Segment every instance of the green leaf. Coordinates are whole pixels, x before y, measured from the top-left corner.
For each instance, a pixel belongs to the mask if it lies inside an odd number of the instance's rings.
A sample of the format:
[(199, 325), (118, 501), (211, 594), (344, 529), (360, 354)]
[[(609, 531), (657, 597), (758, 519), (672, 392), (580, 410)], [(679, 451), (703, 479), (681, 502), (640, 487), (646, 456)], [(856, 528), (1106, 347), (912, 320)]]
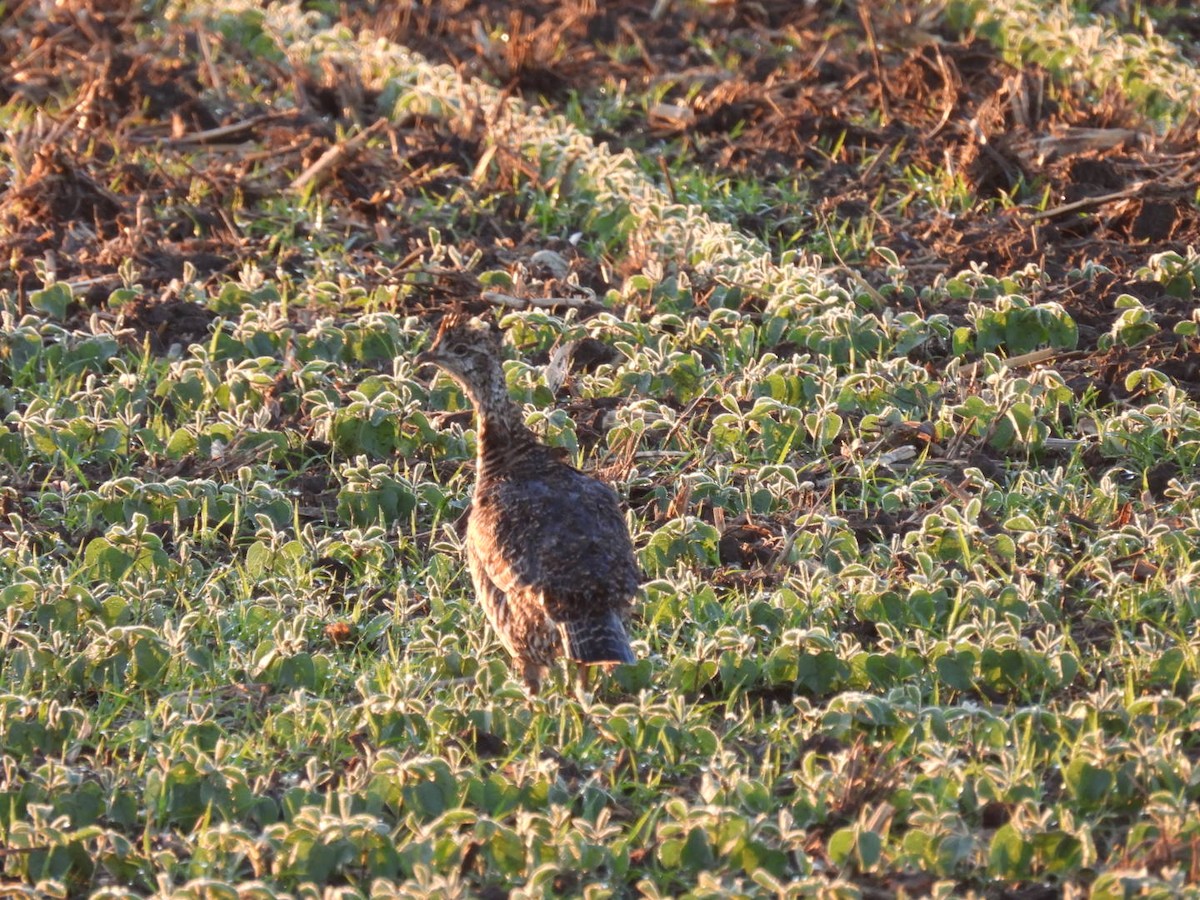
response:
[(317, 676), (313, 658), (309, 653), (301, 652), (279, 660), (275, 682), (281, 687), (288, 689), (304, 688), (310, 690), (317, 688)]
[(300, 857), (301, 869), (310, 880), (319, 883), (327, 882), (338, 868), (342, 853), (341, 842), (336, 841), (329, 843), (318, 841), (309, 846), (307, 852)]
[(1069, 764), (1064, 772), (1064, 780), (1068, 789), (1078, 802), (1086, 808), (1095, 808), (1100, 806), (1114, 785), (1115, 779), (1113, 773), (1084, 759), (1075, 759)]
[(117, 288), (110, 293), (107, 301), (107, 305), (110, 309), (117, 310), (137, 299), (141, 293), (139, 290), (128, 288)]
[(719, 670), (722, 686), (727, 693), (737, 688), (745, 688), (757, 683), (761, 674), (761, 664), (756, 660), (731, 651), (726, 651), (721, 654), (719, 665)]
[(987, 647), (982, 654), (980, 662), (980, 676), (998, 690), (1007, 690), (1026, 686), (1029, 673), (1026, 656), (1019, 649), (1009, 648), (999, 651)]
[(69, 285), (59, 282), (40, 290), (32, 292), (29, 296), (28, 301), (31, 308), (58, 320), (64, 319), (68, 308), (73, 298)]
[(1008, 531), (1025, 532), (1034, 532), (1038, 530), (1038, 526), (1033, 519), (1026, 515), (1022, 514), (1018, 514), (1010, 517), (1004, 522), (1004, 526)]
[(132, 659), (133, 665), (129, 674), (138, 685), (147, 685), (156, 681), (171, 658), (169, 650), (157, 639), (142, 635), (134, 641)]
[(803, 653), (796, 660), (797, 676), (797, 683), (816, 695), (823, 695), (833, 692), (849, 673), (848, 665), (832, 651), (821, 651), (814, 653)]
[(524, 843), (516, 832), (509, 828), (501, 827), (491, 836), (487, 846), (493, 861), (499, 870), (510, 877), (520, 875), (524, 872), (526, 859)]
[(1018, 355), (1029, 352), (1047, 343), (1049, 338), (1049, 333), (1039, 309), (1014, 309), (1009, 310), (1005, 319), (1005, 344), (1009, 355)]
[(737, 862), (746, 874), (752, 877), (757, 873), (764, 870), (776, 878), (786, 878), (789, 872), (789, 860), (785, 853), (756, 841), (747, 840), (737, 855)]
[(1125, 378), (1124, 382), (1125, 390), (1131, 394), (1139, 391), (1148, 392), (1156, 392), (1170, 386), (1172, 382), (1170, 378), (1158, 370), (1151, 368), (1139, 368), (1129, 373)]
[(837, 830), (829, 839), (828, 851), (831, 859), (840, 866), (849, 866), (860, 872), (869, 871), (878, 864), (882, 854), (882, 839), (879, 834), (856, 825)]
[(657, 851), (658, 858), (663, 867), (667, 869), (676, 869), (680, 867), (684, 840), (677, 838), (670, 838), (660, 842)]
[(1033, 845), (1022, 837), (1011, 824), (1004, 824), (996, 831), (989, 847), (988, 865), (989, 873), (995, 877), (1015, 880), (1030, 877), (1033, 858)]
[(895, 251), (889, 248), (881, 246), (877, 246), (872, 248), (876, 254), (882, 258), (888, 266), (895, 267), (899, 267), (900, 263)]
[(969, 328), (965, 326), (961, 326), (954, 329), (952, 333), (952, 352), (954, 356), (961, 357), (975, 350), (974, 332)]
[(245, 565), (248, 576), (257, 580), (270, 570), (273, 556), (271, 548), (264, 541), (255, 541), (246, 551)]
[(680, 852), (680, 860), (682, 865), (694, 871), (700, 871), (712, 868), (714, 861), (714, 852), (707, 831), (699, 826), (693, 826), (690, 830)]
[(952, 651), (940, 657), (934, 663), (940, 680), (953, 689), (964, 692), (971, 691), (974, 686), (974, 675), (977, 658), (971, 653), (958, 653)]
[(1063, 831), (1053, 831), (1035, 836), (1033, 843), (1038, 859), (1047, 872), (1057, 875), (1072, 875), (1078, 871), (1083, 861), (1083, 846), (1081, 841), (1076, 837)]
[(864, 670), (874, 687), (885, 690), (904, 680), (914, 676), (920, 671), (916, 661), (895, 653), (876, 653), (867, 655), (864, 664)]
[(643, 564), (652, 575), (660, 575), (676, 563), (683, 561), (703, 565), (715, 565), (719, 563), (718, 549), (720, 534), (715, 527), (693, 516), (672, 519), (657, 530), (641, 553)]
[(481, 273), (478, 277), (480, 285), (485, 287), (510, 289), (514, 287), (514, 282), (511, 273), (505, 270), (489, 270)]
[[(1141, 306), (1140, 302), (1133, 298), (1129, 298), (1137, 305), (1123, 309), (1111, 328), (1109, 333), (1115, 342), (1130, 347), (1135, 346), (1144, 341), (1157, 332), (1159, 328), (1154, 319), (1153, 313)], [(1118, 308), (1120, 308), (1120, 298), (1118, 298)]]
[(666, 681), (672, 690), (687, 693), (694, 693), (706, 687), (716, 676), (718, 669), (717, 661), (710, 660), (699, 660), (682, 657), (678, 657), (671, 662), (668, 668)]
[(883, 841), (881, 835), (871, 830), (863, 830), (858, 833), (857, 850), (860, 869), (864, 871), (870, 871), (877, 866), (882, 856)]
[(1189, 667), (1187, 655), (1180, 647), (1173, 647), (1166, 650), (1154, 661), (1150, 668), (1149, 679), (1152, 684), (1173, 689), (1179, 685), (1181, 681), (1189, 676)]
[(85, 549), (84, 562), (92, 571), (97, 580), (103, 582), (118, 582), (134, 563), (134, 557), (117, 548), (106, 537), (98, 537), (91, 540)]

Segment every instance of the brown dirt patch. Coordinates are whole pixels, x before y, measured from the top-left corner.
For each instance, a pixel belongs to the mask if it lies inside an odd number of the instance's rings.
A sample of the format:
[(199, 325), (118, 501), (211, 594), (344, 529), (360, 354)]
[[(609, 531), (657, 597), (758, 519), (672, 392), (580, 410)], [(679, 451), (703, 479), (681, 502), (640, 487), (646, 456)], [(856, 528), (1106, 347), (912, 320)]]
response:
[[(419, 3), (344, 5), (342, 18), (541, 103), (594, 102), (600, 89), (655, 94), (661, 109), (630, 107), (596, 128), (596, 139), (761, 184), (768, 203), (733, 223), (780, 243), (799, 230), (801, 243), (820, 248), (825, 230), (867, 223), (876, 243), (893, 248), (918, 288), (974, 264), (1003, 275), (1036, 263), (1049, 277), (1040, 299), (1060, 301), (1080, 325), (1080, 349), (1094, 353), (1117, 315), (1113, 300), (1126, 293), (1139, 297), (1165, 330), (1189, 314), (1194, 298), (1176, 299), (1136, 274), (1151, 254), (1200, 244), (1200, 214), (1194, 196), (1200, 161), (1194, 130), (1158, 136), (1115, 94), (1089, 98), (1055, 86), (1037, 67), (1012, 68), (987, 44), (946, 32), (919, 7), (882, 13), (777, 0), (751, 4), (666, 4), (657, 20), (642, 0)], [(99, 303), (122, 262), (132, 259), (146, 294), (138, 326), (163, 339), (185, 337), (200, 325), (174, 307), (169, 286), (189, 267), (204, 285), (247, 262), (294, 272), (315, 262), (295, 245), (316, 240), (281, 209), (292, 179), (337, 142), (338, 128), (369, 125), (386, 112), (354, 72), (332, 65), (294, 78), (281, 67), (249, 59), (240, 61), (296, 103), (287, 113), (228, 97), (212, 80), (198, 35), (181, 30), (150, 44), (140, 12), (123, 4), (81, 3), (18, 4), (0, 35), (0, 98), (42, 107), (61, 97), (78, 97), (75, 105), (17, 140), (14, 173), (0, 181), (0, 253), (12, 263), (0, 276), (0, 287), (23, 295), (41, 286), (43, 263), (52, 260), (57, 278), (90, 280), (89, 306)], [(471, 127), (416, 116), (379, 126), (388, 148), (372, 146), (343, 160), (320, 186), (331, 244), (348, 243), (368, 283), (421, 283), (422, 290), (401, 292), (395, 303), (411, 311), (478, 296), (474, 279), (461, 273), (415, 271), (427, 228), (408, 228), (406, 211), (468, 186), (486, 139), (480, 122)], [(446, 204), (445, 232), (467, 253), (479, 250), (488, 267), (513, 267), (553, 240), (535, 232), (514, 200), (485, 213)], [(583, 259), (565, 244), (560, 249), (590, 289), (607, 290), (602, 261)], [(878, 284), (886, 279), (877, 257), (844, 260)], [(940, 192), (962, 191), (964, 209), (949, 214)], [(949, 301), (937, 310), (960, 320), (966, 309)], [(504, 179), (521, 163), (497, 154)], [(888, 302), (922, 308), (896, 291)], [(194, 138), (221, 127), (232, 130), (210, 139)]]
[(194, 302), (173, 298), (156, 301), (138, 297), (126, 314), (126, 324), (150, 339), (152, 349), (163, 353), (176, 343), (183, 345), (203, 341), (208, 335), (210, 326), (216, 315), (207, 309)]
[[(1001, 275), (1036, 263), (1056, 282), (1068, 279), (1074, 288), (1055, 297), (1084, 325), (1085, 347), (1114, 320), (1113, 299), (1136, 289), (1135, 271), (1153, 253), (1200, 244), (1200, 213), (1193, 199), (1200, 159), (1193, 129), (1159, 137), (1116, 93), (1093, 99), (1056, 86), (1038, 67), (1013, 68), (989, 44), (946, 32), (916, 9), (882, 14), (783, 2), (713, 5), (669, 4), (656, 20), (649, 4), (627, 0), (601, 4), (486, 0), (464, 8), (414, 4), (401, 11), (366, 7), (348, 15), (349, 25), (370, 28), (470, 74), (491, 78), (531, 98), (593, 93), (600, 85), (623, 83), (645, 91), (667, 84), (662, 100), (690, 111), (671, 122), (632, 113), (622, 128), (596, 134), (613, 145), (677, 155), (682, 150), (708, 169), (770, 181), (801, 177), (812, 194), (801, 204), (736, 223), (753, 231), (793, 217), (815, 232), (863, 217), (872, 218), (876, 241), (897, 251), (918, 286), (975, 264)], [(950, 170), (975, 199), (998, 201), (948, 216), (923, 196), (919, 174)], [(1094, 280), (1071, 277), (1092, 262), (1110, 273)], [(878, 259), (845, 260), (869, 272)]]

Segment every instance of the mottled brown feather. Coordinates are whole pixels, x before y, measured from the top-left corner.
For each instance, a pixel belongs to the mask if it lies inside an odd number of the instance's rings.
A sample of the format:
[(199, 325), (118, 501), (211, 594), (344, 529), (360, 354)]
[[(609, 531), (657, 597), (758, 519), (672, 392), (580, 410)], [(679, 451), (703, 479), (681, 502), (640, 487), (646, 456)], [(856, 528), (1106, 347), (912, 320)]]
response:
[(418, 363), (435, 363), (458, 381), (474, 404), (479, 420), (476, 486), (466, 530), (467, 559), (476, 594), (502, 643), (518, 664), (529, 689), (537, 691), (542, 671), (562, 655), (586, 664), (634, 661), (625, 627), (640, 580), (632, 546), (614, 490), (564, 463), (525, 426), (521, 412), (508, 395), (501, 366), (502, 351), (499, 336), (483, 322), (449, 315), (443, 322), (430, 349), (418, 356)]

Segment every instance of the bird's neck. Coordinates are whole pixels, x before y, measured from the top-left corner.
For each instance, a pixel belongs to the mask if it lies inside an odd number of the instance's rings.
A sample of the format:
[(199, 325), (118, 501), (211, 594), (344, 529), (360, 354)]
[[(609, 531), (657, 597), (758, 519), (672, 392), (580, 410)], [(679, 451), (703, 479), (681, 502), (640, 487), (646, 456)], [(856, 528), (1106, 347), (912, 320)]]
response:
[(493, 377), (468, 392), (477, 412), (478, 426), (477, 466), (480, 475), (505, 469), (526, 456), (540, 446), (535, 435), (525, 426), (521, 410), (508, 394), (501, 369), (497, 368)]

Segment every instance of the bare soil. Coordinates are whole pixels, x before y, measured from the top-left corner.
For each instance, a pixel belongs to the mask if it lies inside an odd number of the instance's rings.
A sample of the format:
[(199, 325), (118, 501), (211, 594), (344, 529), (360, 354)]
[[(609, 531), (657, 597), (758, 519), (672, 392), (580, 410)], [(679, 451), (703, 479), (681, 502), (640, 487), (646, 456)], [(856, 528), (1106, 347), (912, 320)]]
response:
[[(963, 39), (913, 11), (887, 16), (778, 0), (747, 4), (668, 4), (658, 19), (644, 0), (345, 3), (344, 24), (371, 30), (537, 102), (555, 104), (623, 83), (630, 94), (660, 87), (667, 117), (638, 109), (596, 139), (773, 185), (797, 179), (808, 187), (803, 203), (780, 191), (779, 207), (735, 224), (769, 238), (780, 221), (802, 221), (813, 232), (869, 218), (876, 243), (894, 249), (917, 287), (975, 264), (1001, 275), (1036, 263), (1048, 276), (1040, 299), (1062, 303), (1080, 325), (1079, 353), (1063, 362), (1079, 383), (1106, 398), (1123, 396), (1124, 374), (1143, 365), (1162, 368), (1200, 397), (1195, 346), (1168, 334), (1193, 306), (1136, 275), (1151, 254), (1200, 245), (1200, 151), (1194, 126), (1160, 136), (1115, 93), (1092, 98), (1055, 85), (1037, 67), (1013, 68), (983, 41)], [(196, 339), (207, 326), (207, 313), (178, 299), (185, 264), (203, 281), (227, 276), (247, 261), (293, 273), (311, 263), (278, 234), (311, 239), (279, 203), (292, 179), (337, 142), (338, 128), (370, 124), (388, 112), (354, 74), (331, 65), (297, 80), (285, 69), (182, 27), (153, 41), (127, 4), (82, 1), (52, 5), (17, 2), (0, 23), (0, 103), (16, 99), (39, 111), (8, 143), (17, 166), (0, 175), (0, 286), (24, 300), (50, 273), (84, 286), (80, 315), (102, 305), (130, 259), (147, 296), (127, 312), (128, 324), (159, 348)], [(381, 125), (391, 151), (368, 149), (345, 158), (320, 187), (330, 228), (380, 282), (421, 280), (423, 291), (401, 294), (396, 303), (420, 314), (448, 297), (473, 299), (479, 287), (457, 273), (417, 271), (415, 259), (427, 229), (408, 227), (405, 211), (467, 183), (479, 158), (484, 126), (413, 117)], [(472, 210), (470, 227), (448, 215), (447, 230), (463, 248), (500, 267), (548, 245), (572, 250), (523, 224), (523, 209), (502, 206), (488, 215)], [(1131, 293), (1156, 314), (1161, 336), (1134, 349), (1100, 353), (1096, 344), (1117, 316), (1114, 300)], [(244, 66), (272, 93), (296, 98), (292, 110), (239, 100), (206, 61), (215, 52)], [(922, 194), (918, 174), (949, 170), (973, 200), (957, 211)], [(885, 279), (879, 257), (843, 260), (877, 284)], [(572, 261), (596, 290), (607, 288), (597, 260)], [(966, 309), (947, 302), (936, 310), (960, 319)]]

